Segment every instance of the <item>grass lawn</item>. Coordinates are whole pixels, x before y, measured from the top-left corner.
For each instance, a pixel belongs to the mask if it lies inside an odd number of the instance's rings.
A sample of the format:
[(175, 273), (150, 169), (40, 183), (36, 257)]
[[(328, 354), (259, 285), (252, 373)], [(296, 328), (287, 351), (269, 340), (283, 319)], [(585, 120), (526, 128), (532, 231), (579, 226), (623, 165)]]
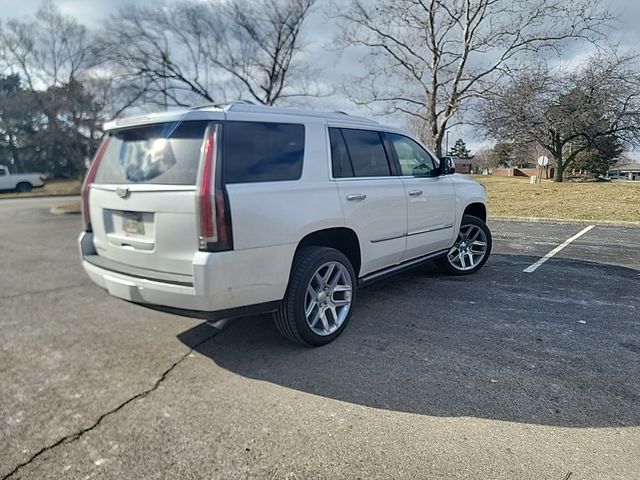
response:
[(508, 177), (474, 176), (475, 179), (487, 186), (490, 215), (494, 217), (507, 216), (552, 218), (557, 219), (571, 219), (640, 222), (640, 182), (633, 183), (615, 182), (589, 183), (557, 183), (550, 181), (544, 181), (539, 184), (530, 184), (527, 177)]
[(38, 196), (65, 195), (79, 195), (81, 192), (81, 180), (59, 180), (48, 180), (43, 188), (36, 188), (31, 192), (27, 193), (5, 192), (0, 193), (0, 200), (4, 198), (22, 198)]

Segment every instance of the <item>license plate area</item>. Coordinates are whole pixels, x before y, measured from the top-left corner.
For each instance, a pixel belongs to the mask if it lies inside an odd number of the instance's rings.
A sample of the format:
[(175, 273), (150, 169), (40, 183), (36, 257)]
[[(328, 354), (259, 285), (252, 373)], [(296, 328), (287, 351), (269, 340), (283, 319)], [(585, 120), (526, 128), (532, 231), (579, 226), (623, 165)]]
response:
[(122, 212), (122, 229), (125, 234), (144, 236), (145, 234), (145, 226), (143, 214), (138, 212)]

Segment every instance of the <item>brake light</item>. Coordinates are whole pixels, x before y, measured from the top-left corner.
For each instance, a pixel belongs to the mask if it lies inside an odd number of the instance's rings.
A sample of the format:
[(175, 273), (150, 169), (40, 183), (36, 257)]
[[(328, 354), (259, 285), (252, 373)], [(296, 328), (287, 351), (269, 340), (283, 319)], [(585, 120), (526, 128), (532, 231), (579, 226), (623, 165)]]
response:
[(199, 249), (206, 251), (217, 251), (231, 249), (229, 214), (225, 192), (221, 187), (219, 180), (220, 176), (218, 166), (218, 125), (213, 125), (208, 129), (205, 141), (200, 176), (200, 180), (197, 197), (200, 233), (199, 238)]
[(217, 134), (217, 128), (210, 126), (205, 142), (203, 163), (199, 196), (200, 244), (200, 248), (206, 248), (208, 242), (217, 242), (217, 233), (214, 219), (213, 188), (214, 190)]
[(82, 189), (82, 209), (85, 231), (90, 232), (91, 230), (89, 206), (89, 193), (91, 184), (93, 183), (101, 161), (105, 153), (110, 142), (110, 137), (106, 136), (103, 140), (86, 175)]

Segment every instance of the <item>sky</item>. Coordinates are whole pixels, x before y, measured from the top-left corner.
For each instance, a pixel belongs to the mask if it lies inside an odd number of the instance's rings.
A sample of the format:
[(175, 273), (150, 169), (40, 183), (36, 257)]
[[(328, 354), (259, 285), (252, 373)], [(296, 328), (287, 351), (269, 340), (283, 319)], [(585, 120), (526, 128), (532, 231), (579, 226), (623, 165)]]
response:
[[(327, 0), (319, 0), (315, 12), (307, 19), (306, 30), (307, 56), (313, 59), (323, 72), (322, 83), (339, 85), (347, 73), (356, 72), (361, 68), (360, 60), (353, 54), (346, 53), (340, 59), (332, 48), (332, 41), (335, 34), (333, 28), (327, 28), (327, 22), (323, 14), (322, 4)], [(90, 27), (98, 27), (102, 19), (127, 4), (146, 5), (159, 2), (155, 0), (53, 0), (64, 13), (74, 16), (82, 23)], [(609, 0), (613, 9), (623, 12), (624, 24), (617, 31), (618, 41), (634, 49), (640, 50), (640, 0)], [(43, 0), (0, 0), (0, 20), (31, 15), (36, 11)], [(306, 101), (310, 107), (322, 110), (339, 110), (370, 117), (372, 113), (365, 108), (356, 106), (341, 96), (331, 97)], [(450, 128), (451, 144), (455, 139), (463, 137), (472, 151), (489, 145), (486, 140), (468, 126)], [(566, 52), (561, 60), (569, 65), (588, 55), (584, 49)], [(401, 119), (392, 117), (382, 120), (386, 123), (402, 123)], [(634, 153), (634, 157), (640, 158), (640, 153)]]
[[(124, 5), (128, 3), (142, 4), (151, 2), (148, 0), (59, 0), (54, 1), (63, 12), (74, 16), (79, 19), (82, 23), (95, 25), (100, 19)], [(6, 18), (19, 17), (31, 14), (35, 12), (41, 4), (41, 0), (0, 0), (0, 17)]]

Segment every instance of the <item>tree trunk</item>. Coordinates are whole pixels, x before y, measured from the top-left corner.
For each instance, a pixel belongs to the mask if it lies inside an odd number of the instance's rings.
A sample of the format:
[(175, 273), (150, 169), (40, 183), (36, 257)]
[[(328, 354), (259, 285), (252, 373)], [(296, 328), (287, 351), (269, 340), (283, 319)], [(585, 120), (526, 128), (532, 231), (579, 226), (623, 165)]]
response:
[(557, 163), (555, 172), (555, 176), (554, 181), (559, 183), (563, 182), (563, 178), (564, 172), (566, 165), (563, 161), (562, 156), (558, 157), (560, 158), (556, 158), (556, 163)]
[(564, 161), (563, 153), (564, 145), (560, 140), (559, 134), (554, 134), (554, 146), (555, 151), (553, 155), (556, 161), (556, 165), (555, 176), (554, 181), (559, 183), (563, 182), (563, 177), (567, 162)]
[(15, 171), (14, 173), (24, 173), (24, 167), (19, 150), (17, 146), (17, 138), (10, 134), (9, 137), (9, 143), (10, 141), (9, 149), (11, 153), (13, 159)]
[(439, 159), (447, 155), (448, 151), (443, 153), (443, 146), (442, 146), (447, 129), (446, 124), (442, 125), (438, 125), (437, 118), (432, 121), (432, 129), (433, 133), (432, 138), (432, 145), (431, 145), (434, 150), (434, 152)]
[(562, 168), (559, 166), (556, 167), (554, 182), (559, 182), (559, 183), (563, 182), (563, 168)]
[(438, 158), (439, 159), (443, 157), (443, 152), (442, 148), (443, 136), (440, 134), (434, 138), (433, 143), (434, 152)]

